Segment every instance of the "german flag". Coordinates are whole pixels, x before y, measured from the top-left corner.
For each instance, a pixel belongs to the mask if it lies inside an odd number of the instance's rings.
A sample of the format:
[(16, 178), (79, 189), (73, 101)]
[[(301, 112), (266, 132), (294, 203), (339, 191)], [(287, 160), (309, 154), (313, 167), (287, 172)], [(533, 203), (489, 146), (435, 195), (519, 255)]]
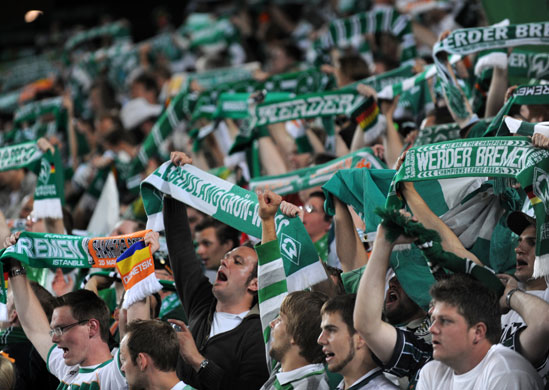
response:
[(530, 185), (524, 188), (524, 189), (532, 205), (533, 206), (543, 201), (538, 197), (537, 197), (533, 191), (533, 187), (534, 186)]
[(374, 98), (369, 96), (351, 115), (351, 119), (357, 123), (363, 131), (366, 131), (376, 123), (379, 113), (379, 108)]

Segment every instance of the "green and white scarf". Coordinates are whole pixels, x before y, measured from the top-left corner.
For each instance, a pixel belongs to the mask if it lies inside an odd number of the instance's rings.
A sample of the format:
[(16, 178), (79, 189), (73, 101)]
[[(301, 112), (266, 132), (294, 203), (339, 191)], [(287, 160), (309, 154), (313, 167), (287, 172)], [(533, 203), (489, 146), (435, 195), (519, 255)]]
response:
[(413, 145), (418, 146), (426, 145), (439, 142), (454, 140), (460, 138), (460, 126), (456, 123), (449, 123), (445, 124), (437, 125), (426, 127), (420, 130), (417, 138)]
[(168, 106), (155, 123), (151, 131), (141, 146), (138, 153), (137, 157), (132, 160), (129, 176), (126, 180), (127, 188), (136, 192), (142, 179), (141, 174), (145, 169), (150, 158), (158, 155), (158, 150), (160, 146), (165, 140), (181, 122), (184, 118), (183, 107), (182, 103), (186, 93), (180, 93), (172, 100)]
[(360, 84), (368, 85), (374, 89), (378, 92), (382, 91), (385, 88), (401, 82), (413, 76), (413, 67), (410, 65), (404, 65), (400, 67), (387, 72), (369, 77), (358, 81), (343, 87), (342, 90), (355, 89)]
[(180, 91), (188, 91), (190, 86), (191, 82), (195, 81), (203, 88), (206, 90), (212, 89), (222, 84), (252, 80), (254, 72), (260, 69), (260, 64), (257, 62), (253, 62), (234, 67), (228, 67), (183, 75), (185, 78)]
[(538, 84), (538, 85), (519, 86), (514, 92), (512, 96), (500, 110), (489, 125), (485, 132), (484, 136), (493, 135), (497, 130), (497, 135), (508, 135), (502, 125), (505, 116), (510, 114), (511, 108), (515, 105), (525, 105), (544, 104), (549, 105), (549, 85)]
[(16, 126), (23, 122), (35, 122), (40, 116), (51, 113), (55, 115), (56, 119), (61, 113), (63, 106), (62, 97), (53, 97), (55, 98), (44, 99), (39, 101), (26, 104), (15, 111), (14, 116), (14, 125)]
[(33, 210), (35, 218), (46, 218), (63, 219), (63, 212), (62, 208), (65, 202), (64, 195), (64, 179), (63, 166), (59, 152), (56, 148), (54, 155), (48, 150), (43, 156), (40, 162), (40, 168), (38, 174), (34, 196), (34, 201)]
[[(211, 119), (212, 117), (220, 117), (213, 114), (222, 111), (219, 100), (222, 95), (226, 100), (233, 93), (250, 93), (262, 90), (275, 94), (284, 94), (284, 93), (297, 95), (315, 92), (319, 92), (330, 89), (335, 83), (334, 78), (322, 72), (317, 68), (311, 68), (306, 70), (275, 75), (264, 81), (260, 82), (253, 80), (244, 80), (232, 82), (214, 86), (198, 95), (189, 93), (186, 113), (194, 120), (201, 118)], [(266, 99), (272, 99), (267, 93)]]
[(399, 14), (397, 10), (391, 7), (384, 7), (372, 11), (356, 14), (346, 18), (337, 19), (331, 22), (326, 33), (320, 36), (318, 40), (314, 42), (315, 49), (321, 54), (333, 47), (343, 47), (351, 45), (357, 45), (364, 35), (385, 32), (390, 33), (401, 41), (401, 64), (407, 64), (412, 61), (416, 56), (416, 47), (409, 16)]
[(409, 150), (405, 161), (393, 180), (387, 201), (387, 206), (393, 208), (402, 208), (402, 200), (397, 194), (398, 183), (402, 181), (416, 181), (462, 177), (467, 176), (516, 178), (527, 194), (536, 214), (537, 228), (536, 261), (534, 273), (534, 278), (549, 274), (549, 244), (547, 232), (549, 224), (549, 215), (545, 209), (549, 207), (549, 182), (547, 174), (549, 170), (549, 151), (534, 148), (526, 137), (493, 137), (453, 141), (417, 147)]
[(55, 74), (59, 74), (61, 72), (53, 64), (57, 61), (56, 54), (52, 51), (39, 56), (33, 55), (22, 58), (9, 63), (4, 63), (2, 68), (3, 70), (0, 76), (3, 91), (11, 91), (41, 79), (45, 79)]
[[(429, 79), (437, 75), (437, 68), (433, 65), (426, 66), (424, 71), (412, 77), (406, 78), (405, 80), (389, 85), (385, 86), (378, 94), (378, 98), (388, 100), (392, 100), (403, 92), (411, 89), (416, 86), (421, 85), (424, 81)], [(462, 57), (458, 55), (452, 55), (449, 60), (450, 64), (454, 64), (460, 61)]]
[(528, 50), (516, 49), (509, 55), (508, 62), (508, 70), (509, 78), (523, 80), (520, 82), (524, 82), (527, 80), (549, 80), (549, 53), (528, 51)]
[(465, 118), (468, 115), (462, 106), (462, 101), (461, 94), (448, 71), (445, 67), (444, 63), (439, 56), (443, 53), (447, 53), (465, 55), (488, 49), (492, 49), (525, 45), (549, 45), (549, 22), (541, 22), (539, 23), (531, 23), (503, 26), (493, 26), (476, 28), (460, 29), (454, 31), (445, 39), (436, 43), (433, 49), (433, 55), (437, 69), (437, 73), (441, 80), (443, 89), (448, 98), (450, 109), (461, 118)]
[[(258, 214), (259, 205), (256, 194), (202, 171), (191, 165), (177, 167), (168, 161), (142, 182), (141, 190), (144, 206), (148, 216), (147, 226), (158, 231), (163, 229), (162, 204), (162, 196), (166, 194), (205, 213), (238, 230), (255, 237), (261, 237), (261, 220)], [(280, 249), (284, 262), (288, 285), (293, 290), (300, 290), (323, 280), (325, 275), (313, 244), (301, 221), (296, 218), (288, 218), (279, 212), (275, 218), (277, 229), (277, 235), (280, 239)]]
[(266, 176), (255, 178), (250, 181), (250, 189), (253, 191), (259, 188), (268, 188), (280, 195), (285, 195), (298, 192), (302, 190), (317, 186), (321, 186), (327, 182), (336, 172), (342, 169), (356, 168), (379, 169), (387, 168), (385, 164), (375, 156), (370, 148), (364, 148), (326, 163), (308, 168), (299, 169), (282, 175), (274, 176)]
[(541, 134), (545, 136), (545, 137), (549, 137), (549, 122), (533, 123), (523, 121), (507, 116), (506, 116), (501, 126), (504, 127), (512, 134), (516, 134), (526, 136), (532, 136), (535, 134)]
[(130, 32), (127, 23), (122, 21), (118, 21), (113, 23), (97, 27), (78, 33), (69, 39), (65, 44), (64, 49), (69, 51), (84, 42), (92, 40), (101, 37), (109, 36), (118, 40), (123, 39), (130, 39)]
[(15, 145), (7, 146), (0, 148), (0, 171), (4, 171), (22, 168), (38, 161), (42, 157), (42, 153), (35, 142), (24, 143)]
[(300, 95), (294, 98), (274, 103), (262, 103), (252, 108), (250, 128), (292, 120), (312, 118), (337, 115), (349, 115), (366, 99), (355, 91), (346, 91), (342, 90), (328, 92)]

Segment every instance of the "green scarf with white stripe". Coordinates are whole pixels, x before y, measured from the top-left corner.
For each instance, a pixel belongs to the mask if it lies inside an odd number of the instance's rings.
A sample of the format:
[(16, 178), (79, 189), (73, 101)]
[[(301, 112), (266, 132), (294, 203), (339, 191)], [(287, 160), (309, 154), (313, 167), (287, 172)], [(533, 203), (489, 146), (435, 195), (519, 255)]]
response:
[[(169, 160), (143, 181), (141, 190), (144, 206), (148, 216), (147, 226), (157, 231), (163, 230), (162, 203), (162, 196), (166, 194), (203, 212), (238, 230), (255, 237), (261, 237), (261, 221), (258, 214), (259, 205), (256, 194), (207, 173), (191, 165), (176, 167)], [(283, 256), (288, 285), (293, 290), (303, 289), (322, 280), (324, 273), (313, 244), (302, 223), (299, 219), (286, 217), (278, 211), (276, 218), (277, 234), (280, 238), (280, 250)]]
[(285, 195), (298, 192), (312, 187), (324, 185), (336, 172), (342, 169), (355, 168), (380, 169), (386, 168), (385, 164), (375, 156), (370, 148), (364, 148), (357, 151), (333, 160), (323, 164), (297, 170), (282, 175), (272, 176), (266, 176), (255, 178), (250, 181), (250, 188), (252, 191), (258, 188), (267, 188), (280, 195)]
[(486, 130), (484, 136), (492, 135), (496, 132), (498, 136), (503, 136), (508, 135), (505, 128), (501, 126), (505, 116), (510, 114), (514, 105), (533, 105), (540, 104), (549, 105), (549, 85), (537, 84), (539, 85), (522, 85), (516, 88), (511, 97), (500, 110), (494, 118)]
[(77, 33), (66, 42), (64, 48), (66, 51), (70, 51), (82, 43), (93, 40), (100, 37), (111, 37), (115, 39), (130, 39), (130, 32), (127, 23), (123, 21), (119, 21), (108, 24)]
[(549, 172), (549, 151), (534, 148), (526, 137), (493, 137), (453, 141), (417, 147), (409, 150), (405, 161), (393, 180), (387, 201), (387, 206), (391, 208), (401, 208), (402, 200), (397, 193), (399, 181), (416, 181), (462, 177), (466, 176), (516, 178), (528, 196), (535, 212), (537, 224), (536, 261), (534, 272), (534, 278), (549, 274), (549, 242), (546, 232), (549, 225), (549, 215), (545, 209), (549, 203), (549, 180), (546, 172)]
[(441, 80), (444, 92), (447, 96), (450, 108), (459, 118), (464, 118), (468, 115), (466, 111), (462, 106), (462, 96), (460, 91), (446, 68), (441, 57), (445, 53), (464, 55), (474, 53), (481, 50), (511, 47), (525, 45), (547, 45), (549, 41), (549, 22), (542, 22), (538, 23), (531, 23), (503, 26), (494, 26), (475, 28), (461, 29), (453, 31), (448, 37), (443, 40), (436, 43), (433, 49), (433, 55), (437, 69), (437, 73)]
[(312, 44), (320, 57), (333, 47), (343, 47), (363, 43), (363, 35), (385, 32), (390, 33), (401, 41), (401, 64), (409, 64), (416, 56), (416, 48), (409, 16), (399, 14), (397, 10), (391, 7), (384, 7), (372, 11), (356, 14), (346, 18), (337, 19), (331, 22), (327, 31), (317, 40)]

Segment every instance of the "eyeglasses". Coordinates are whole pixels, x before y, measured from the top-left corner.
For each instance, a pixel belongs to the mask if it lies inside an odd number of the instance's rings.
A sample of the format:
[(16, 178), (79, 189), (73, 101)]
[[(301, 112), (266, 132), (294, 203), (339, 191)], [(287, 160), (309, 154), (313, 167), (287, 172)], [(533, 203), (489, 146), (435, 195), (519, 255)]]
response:
[(301, 208), (305, 210), (305, 212), (310, 214), (312, 213), (319, 212), (319, 210), (312, 206), (308, 204)]
[(64, 326), (56, 327), (50, 330), (49, 333), (50, 337), (53, 337), (54, 335), (59, 337), (63, 335), (66, 331), (78, 325), (81, 325), (88, 322), (90, 320), (80, 320), (82, 321), (75, 322), (75, 323)]

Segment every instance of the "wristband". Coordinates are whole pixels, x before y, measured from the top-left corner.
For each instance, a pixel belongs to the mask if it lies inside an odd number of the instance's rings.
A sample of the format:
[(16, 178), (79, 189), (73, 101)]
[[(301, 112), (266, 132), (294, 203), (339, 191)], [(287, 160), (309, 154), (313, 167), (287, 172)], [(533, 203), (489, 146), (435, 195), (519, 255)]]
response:
[(511, 309), (510, 301), (513, 294), (517, 291), (522, 291), (518, 288), (513, 288), (507, 293), (506, 298), (506, 304), (508, 309)]

